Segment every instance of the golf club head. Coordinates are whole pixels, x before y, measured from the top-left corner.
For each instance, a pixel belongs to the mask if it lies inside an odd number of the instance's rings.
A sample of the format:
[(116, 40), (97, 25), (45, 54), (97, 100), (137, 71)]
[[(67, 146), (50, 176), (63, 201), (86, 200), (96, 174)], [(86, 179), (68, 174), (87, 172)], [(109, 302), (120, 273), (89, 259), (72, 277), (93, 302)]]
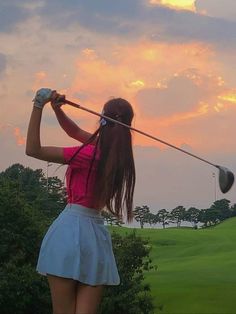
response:
[(217, 167), (219, 170), (219, 183), (220, 189), (222, 192), (223, 193), (227, 193), (230, 189), (232, 186), (234, 182), (234, 175), (230, 170), (225, 167), (217, 166)]

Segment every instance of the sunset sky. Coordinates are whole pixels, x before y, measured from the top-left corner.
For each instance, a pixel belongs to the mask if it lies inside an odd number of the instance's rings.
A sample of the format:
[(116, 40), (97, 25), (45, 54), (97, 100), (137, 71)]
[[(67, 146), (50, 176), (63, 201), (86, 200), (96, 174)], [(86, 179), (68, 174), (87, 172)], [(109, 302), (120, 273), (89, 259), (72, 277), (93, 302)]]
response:
[[(41, 87), (48, 87), (66, 94), (67, 98), (82, 104), (93, 110), (100, 112), (104, 103), (111, 97), (123, 97), (131, 102), (136, 113), (133, 126), (222, 166), (226, 166), (236, 173), (236, 125), (235, 121), (236, 107), (236, 31), (236, 0), (98, 0), (75, 1), (71, 0), (30, 1), (2, 0), (0, 4), (0, 77), (1, 113), (0, 128), (1, 160), (0, 171), (17, 162), (29, 167), (46, 169), (46, 162), (25, 156), (25, 140), (34, 92)], [(214, 173), (218, 174), (217, 169), (149, 139), (134, 133), (134, 151), (137, 174), (135, 197), (135, 205), (148, 205), (153, 213), (163, 208), (172, 209), (177, 206), (208, 208), (215, 200)], [(80, 144), (69, 138), (60, 128), (50, 105), (46, 105), (43, 114), (41, 138), (43, 145), (68, 146)], [(72, 107), (64, 106), (64, 110), (82, 128), (92, 132), (97, 124), (97, 118)], [(235, 186), (225, 195), (220, 192), (217, 181), (217, 199), (228, 198), (232, 203), (236, 203), (236, 190)], [(49, 175), (57, 175), (63, 179), (65, 166), (55, 173), (58, 164), (49, 167)]]

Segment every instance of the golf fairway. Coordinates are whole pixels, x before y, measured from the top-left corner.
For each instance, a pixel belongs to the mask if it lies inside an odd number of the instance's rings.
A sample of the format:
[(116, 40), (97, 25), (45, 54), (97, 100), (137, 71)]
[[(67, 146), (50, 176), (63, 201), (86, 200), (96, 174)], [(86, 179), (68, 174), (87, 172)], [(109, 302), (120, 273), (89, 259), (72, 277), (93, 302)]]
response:
[[(146, 273), (145, 280), (151, 287), (151, 292), (155, 301), (156, 313), (173, 314), (236, 314), (236, 218), (231, 218), (214, 227), (196, 230), (189, 228), (179, 228), (153, 229), (149, 228), (137, 229), (137, 234), (145, 238), (149, 237), (152, 248), (150, 256), (158, 269)], [(114, 230), (122, 234), (132, 231), (132, 229), (115, 227), (109, 227), (110, 230)]]

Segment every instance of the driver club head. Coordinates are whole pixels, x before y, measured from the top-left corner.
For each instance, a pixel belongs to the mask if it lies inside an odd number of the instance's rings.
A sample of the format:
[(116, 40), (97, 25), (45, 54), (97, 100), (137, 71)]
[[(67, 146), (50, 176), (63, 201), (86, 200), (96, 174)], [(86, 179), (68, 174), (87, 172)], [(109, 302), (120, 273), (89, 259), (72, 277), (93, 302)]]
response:
[(219, 170), (219, 183), (220, 189), (222, 192), (223, 193), (227, 193), (230, 189), (232, 186), (234, 182), (234, 175), (230, 170), (225, 167), (217, 166), (217, 167)]

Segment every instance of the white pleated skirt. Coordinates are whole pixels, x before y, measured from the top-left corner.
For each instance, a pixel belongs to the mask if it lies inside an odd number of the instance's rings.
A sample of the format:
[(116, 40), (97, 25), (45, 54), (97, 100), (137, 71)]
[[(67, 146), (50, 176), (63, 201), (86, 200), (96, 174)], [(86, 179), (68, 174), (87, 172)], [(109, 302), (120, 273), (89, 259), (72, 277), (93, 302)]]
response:
[(36, 271), (42, 275), (50, 274), (65, 278), (70, 278), (92, 286), (103, 285), (120, 285), (120, 279), (115, 258), (113, 252), (111, 236), (109, 230), (104, 224), (104, 219), (99, 211), (76, 204), (68, 204), (65, 208), (53, 222), (47, 231), (42, 241), (37, 264)]

